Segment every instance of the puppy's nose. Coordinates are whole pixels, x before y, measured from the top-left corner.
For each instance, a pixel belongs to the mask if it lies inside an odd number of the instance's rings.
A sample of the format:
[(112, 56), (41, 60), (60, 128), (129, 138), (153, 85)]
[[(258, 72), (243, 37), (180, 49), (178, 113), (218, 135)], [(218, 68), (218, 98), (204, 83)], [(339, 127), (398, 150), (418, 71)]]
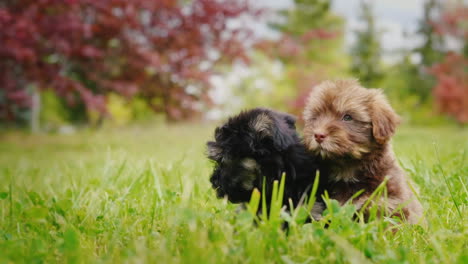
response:
[(322, 143), (326, 137), (328, 135), (317, 133), (315, 134), (314, 135), (315, 139), (318, 143)]

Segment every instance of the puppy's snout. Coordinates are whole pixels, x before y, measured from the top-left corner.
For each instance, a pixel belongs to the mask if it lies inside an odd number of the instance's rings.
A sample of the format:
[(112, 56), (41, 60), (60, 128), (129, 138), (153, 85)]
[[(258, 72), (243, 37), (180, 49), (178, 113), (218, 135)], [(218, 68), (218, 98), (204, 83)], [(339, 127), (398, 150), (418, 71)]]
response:
[(327, 136), (326, 134), (319, 133), (315, 133), (314, 136), (315, 140), (319, 143), (322, 143)]

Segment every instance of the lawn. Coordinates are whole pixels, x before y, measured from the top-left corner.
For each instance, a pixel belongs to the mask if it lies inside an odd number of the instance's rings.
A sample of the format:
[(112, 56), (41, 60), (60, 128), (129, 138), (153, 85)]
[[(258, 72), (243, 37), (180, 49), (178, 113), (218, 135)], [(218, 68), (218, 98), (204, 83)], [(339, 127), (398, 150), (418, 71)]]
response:
[(120, 129), (106, 129), (95, 132), (83, 131), (70, 135), (31, 135), (11, 132), (0, 136), (0, 263), (118, 263), (122, 262), (133, 263), (151, 262), (156, 263), (364, 263), (368, 262), (391, 263), (468, 263), (468, 130), (455, 127), (433, 128), (401, 127), (393, 141), (394, 148), (400, 162), (419, 189), (419, 197), (425, 209), (427, 225), (402, 225), (397, 232), (390, 232), (385, 221), (374, 221), (367, 224), (350, 221), (352, 206), (327, 212), (333, 223), (326, 230), (321, 222), (296, 226), (287, 233), (274, 224), (252, 225), (252, 215), (225, 201), (216, 198), (209, 182), (211, 164), (204, 156), (204, 144), (212, 135), (213, 125), (175, 125), (171, 126), (138, 126)]

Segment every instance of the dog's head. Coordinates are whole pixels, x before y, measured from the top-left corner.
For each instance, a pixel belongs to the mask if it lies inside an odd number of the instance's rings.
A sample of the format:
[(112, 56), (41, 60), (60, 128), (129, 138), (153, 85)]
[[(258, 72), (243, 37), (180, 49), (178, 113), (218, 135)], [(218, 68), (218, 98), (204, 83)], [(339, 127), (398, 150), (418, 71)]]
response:
[(278, 171), (280, 177), (282, 164), (281, 153), (299, 141), (295, 128), (295, 117), (288, 114), (282, 113), (267, 109), (257, 108), (256, 109), (245, 111), (236, 116), (232, 117), (224, 124), (215, 130), (215, 141), (209, 141), (207, 144), (207, 155), (209, 159), (215, 162), (215, 168), (210, 180), (213, 186), (217, 191), (218, 197), (222, 197), (227, 196), (231, 202), (245, 202), (249, 200), (252, 189), (260, 187), (263, 175), (266, 177), (274, 171)]
[(376, 89), (368, 89), (361, 87), (357, 81), (351, 80), (343, 80), (339, 81), (325, 81), (314, 88), (309, 96), (307, 105), (304, 112), (305, 127), (304, 132), (304, 140), (309, 149), (326, 159), (345, 157), (360, 159), (364, 154), (372, 151), (375, 147), (386, 144), (394, 133), (396, 127), (399, 122), (399, 117), (394, 111), (381, 91)]

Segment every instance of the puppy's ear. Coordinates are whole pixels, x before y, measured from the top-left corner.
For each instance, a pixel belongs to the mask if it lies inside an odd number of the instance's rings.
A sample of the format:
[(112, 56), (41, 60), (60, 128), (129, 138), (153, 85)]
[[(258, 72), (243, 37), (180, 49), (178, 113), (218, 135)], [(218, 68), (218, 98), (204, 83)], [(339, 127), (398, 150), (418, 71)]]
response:
[(296, 143), (295, 137), (296, 137), (295, 125), (296, 119), (294, 116), (284, 113), (275, 113), (274, 116), (275, 124), (273, 128), (273, 141), (276, 148), (281, 151), (286, 149), (290, 146)]
[(209, 159), (214, 161), (218, 161), (221, 159), (222, 155), (222, 150), (218, 145), (216, 142), (210, 141), (206, 143), (207, 147), (207, 151), (206, 154)]
[(390, 105), (385, 97), (380, 90), (372, 90), (372, 96), (370, 100), (370, 112), (372, 123), (372, 131), (375, 141), (380, 144), (385, 144), (391, 137), (394, 134), (396, 127), (400, 122), (400, 118), (393, 109)]
[(296, 129), (296, 126), (295, 126), (297, 118), (294, 116), (289, 114), (283, 113), (282, 114), (283, 118), (291, 129)]

